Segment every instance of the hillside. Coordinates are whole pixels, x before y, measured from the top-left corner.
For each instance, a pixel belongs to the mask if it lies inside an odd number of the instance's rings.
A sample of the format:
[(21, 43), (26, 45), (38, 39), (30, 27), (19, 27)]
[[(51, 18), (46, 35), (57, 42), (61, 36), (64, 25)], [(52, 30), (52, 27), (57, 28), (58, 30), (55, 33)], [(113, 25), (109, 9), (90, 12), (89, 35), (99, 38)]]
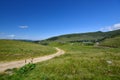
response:
[[(47, 42), (45, 43), (49, 42), (47, 43), (55, 41), (53, 42), (99, 42), (108, 38), (112, 38), (120, 35), (120, 30), (114, 30), (116, 31), (102, 32), (101, 31), (95, 32), (84, 33), (74, 34), (69, 34), (57, 36), (49, 38), (45, 40), (40, 41), (41, 42), (39, 43), (44, 43)], [(36, 42), (40, 42), (38, 41), (36, 41)]]
[(0, 62), (3, 61), (7, 61), (16, 60), (28, 58), (34, 57), (41, 56), (49, 54), (54, 53), (56, 50), (53, 48), (48, 47), (33, 43), (20, 41), (10, 40), (0, 40)]
[[(50, 43), (48, 42), (50, 42), (53, 44), (48, 46), (56, 46), (64, 50), (65, 52), (65, 54), (59, 57), (57, 57), (48, 61), (43, 62), (35, 64), (28, 64), (18, 69), (11, 69), (3, 73), (0, 73), (0, 80), (120, 80), (120, 55), (120, 34), (119, 30), (115, 30), (117, 31), (103, 32), (84, 33), (80, 34), (71, 34), (54, 37), (52, 39), (54, 40), (51, 40), (51, 38), (48, 39), (40, 42), (40, 43), (45, 45)], [(17, 56), (16, 55), (20, 56), (20, 57), (24, 58), (28, 57), (29, 55), (29, 53), (36, 51), (34, 54), (30, 55), (30, 57), (35, 55), (36, 52), (40, 52), (41, 51), (49, 53), (54, 52), (54, 49), (49, 47), (47, 47), (32, 43), (28, 42), (19, 41), (7, 40), (0, 41), (2, 45), (0, 48), (1, 50), (2, 46), (5, 53), (6, 52), (6, 55), (4, 55), (5, 57), (12, 56), (14, 56), (10, 58), (15, 58), (16, 60)], [(74, 39), (75, 40), (74, 37), (82, 36), (85, 35), (89, 37), (81, 37), (78, 39), (84, 39), (83, 42), (92, 41), (91, 39), (95, 40), (96, 38), (98, 39), (99, 37), (100, 44), (98, 45), (102, 46), (113, 47), (119, 47), (117, 48), (108, 48), (104, 47), (88, 46), (82, 44), (84, 43), (71, 43), (70, 39)], [(66, 35), (68, 39), (68, 35), (69, 36), (69, 40), (61, 40), (62, 37), (66, 38)], [(65, 44), (62, 44), (58, 41), (65, 42), (69, 42)], [(21, 52), (19, 51), (24, 50), (18, 55), (18, 54), (14, 54), (16, 53)], [(81, 42), (76, 39), (77, 41), (73, 41), (76, 42)], [(10, 51), (11, 53), (12, 54), (7, 55)], [(23, 53), (26, 55), (23, 57), (22, 53)], [(7, 53), (6, 49), (7, 50), (9, 51)], [(0, 55), (0, 59), (2, 58)], [(13, 55), (12, 50), (14, 53)]]
[(119, 47), (120, 47), (120, 36), (117, 36), (117, 37), (105, 39), (104, 41), (100, 43), (100, 46), (112, 47), (116, 47), (114, 48)]

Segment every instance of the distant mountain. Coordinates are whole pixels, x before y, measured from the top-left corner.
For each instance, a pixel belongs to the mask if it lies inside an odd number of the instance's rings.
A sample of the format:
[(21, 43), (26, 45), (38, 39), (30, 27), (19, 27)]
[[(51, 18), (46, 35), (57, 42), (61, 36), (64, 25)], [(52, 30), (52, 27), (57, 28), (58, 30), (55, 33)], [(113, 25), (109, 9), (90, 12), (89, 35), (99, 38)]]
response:
[(34, 40), (30, 40), (24, 39), (0, 39), (1, 40), (9, 40), (18, 41), (29, 42), (34, 42)]
[(113, 38), (120, 35), (120, 29), (118, 30), (111, 31), (105, 32), (98, 31), (96, 32), (91, 32), (85, 33), (71, 34), (67, 34), (53, 37), (40, 41), (35, 41), (38, 42), (54, 42), (52, 41), (57, 42), (99, 42), (109, 38)]
[(21, 39), (13, 39), (11, 40), (20, 41), (29, 42), (33, 42), (33, 40)]

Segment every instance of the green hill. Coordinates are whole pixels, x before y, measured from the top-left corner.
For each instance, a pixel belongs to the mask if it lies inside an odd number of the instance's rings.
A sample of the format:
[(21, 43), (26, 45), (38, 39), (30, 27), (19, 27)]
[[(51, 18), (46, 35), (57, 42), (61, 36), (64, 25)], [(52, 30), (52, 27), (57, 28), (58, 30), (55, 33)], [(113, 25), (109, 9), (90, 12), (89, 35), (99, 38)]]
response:
[(95, 32), (84, 33), (74, 34), (69, 34), (57, 36), (49, 38), (45, 40), (39, 41), (35, 41), (45, 45), (49, 44), (51, 42), (63, 42), (61, 43), (68, 42), (93, 42), (93, 43), (102, 41), (109, 38), (113, 38), (120, 35), (120, 30), (114, 30), (116, 31), (102, 32), (101, 31)]
[(100, 43), (100, 46), (113, 47), (120, 47), (120, 36), (117, 36), (117, 37), (105, 39), (104, 41)]
[(99, 31), (97, 32), (84, 33), (78, 34), (68, 34), (55, 37), (53, 37), (46, 40), (51, 41), (57, 41), (61, 42), (66, 41), (77, 41), (90, 40), (94, 40), (101, 39), (105, 37), (105, 34), (102, 32)]
[(33, 57), (41, 56), (53, 53), (55, 52), (55, 49), (53, 48), (48, 47), (33, 43), (20, 41), (12, 40), (0, 40), (0, 61), (5, 61), (16, 60), (28, 58)]

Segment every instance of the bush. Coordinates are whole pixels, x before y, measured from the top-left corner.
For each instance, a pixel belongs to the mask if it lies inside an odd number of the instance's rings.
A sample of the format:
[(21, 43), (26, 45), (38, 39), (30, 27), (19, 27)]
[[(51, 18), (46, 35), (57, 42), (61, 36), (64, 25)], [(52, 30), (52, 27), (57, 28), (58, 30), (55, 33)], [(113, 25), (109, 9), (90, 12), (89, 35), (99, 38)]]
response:
[(30, 63), (26, 65), (21, 68), (17, 71), (17, 74), (25, 74), (34, 69), (35, 68), (35, 64), (32, 64)]
[(83, 44), (87, 46), (91, 46), (95, 44), (92, 42), (83, 42)]
[[(0, 80), (22, 80), (27, 75), (27, 73), (29, 73), (30, 71), (33, 70), (36, 66), (35, 64), (30, 63), (20, 68), (20, 69), (13, 69), (11, 70), (11, 69), (10, 70), (8, 69), (7, 71), (11, 72), (11, 73), (7, 73), (7, 74), (4, 73), (4, 74), (0, 74)], [(11, 74), (12, 73), (12, 74)]]

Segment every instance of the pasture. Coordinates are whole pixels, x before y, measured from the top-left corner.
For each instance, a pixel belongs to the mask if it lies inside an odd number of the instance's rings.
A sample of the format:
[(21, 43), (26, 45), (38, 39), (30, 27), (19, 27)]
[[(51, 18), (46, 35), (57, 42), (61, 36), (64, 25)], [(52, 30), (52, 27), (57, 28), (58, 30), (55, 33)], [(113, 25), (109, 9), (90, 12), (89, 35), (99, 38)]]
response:
[(119, 80), (120, 78), (120, 49), (118, 48), (106, 48), (100, 47), (88, 46), (84, 46), (77, 44), (63, 44), (65, 45), (60, 45), (59, 48), (63, 49), (66, 53), (63, 55), (59, 57), (57, 57), (48, 61), (43, 62), (41, 63), (37, 63), (35, 68), (34, 69), (29, 71), (25, 74), (18, 74), (13, 71), (14, 74), (13, 75), (2, 73), (0, 76), (0, 80)]
[(0, 62), (11, 61), (15, 60), (19, 60), (28, 58), (32, 58), (41, 56), (55, 53), (56, 51), (53, 47), (49, 47), (33, 43), (20, 41), (10, 40), (0, 40)]

